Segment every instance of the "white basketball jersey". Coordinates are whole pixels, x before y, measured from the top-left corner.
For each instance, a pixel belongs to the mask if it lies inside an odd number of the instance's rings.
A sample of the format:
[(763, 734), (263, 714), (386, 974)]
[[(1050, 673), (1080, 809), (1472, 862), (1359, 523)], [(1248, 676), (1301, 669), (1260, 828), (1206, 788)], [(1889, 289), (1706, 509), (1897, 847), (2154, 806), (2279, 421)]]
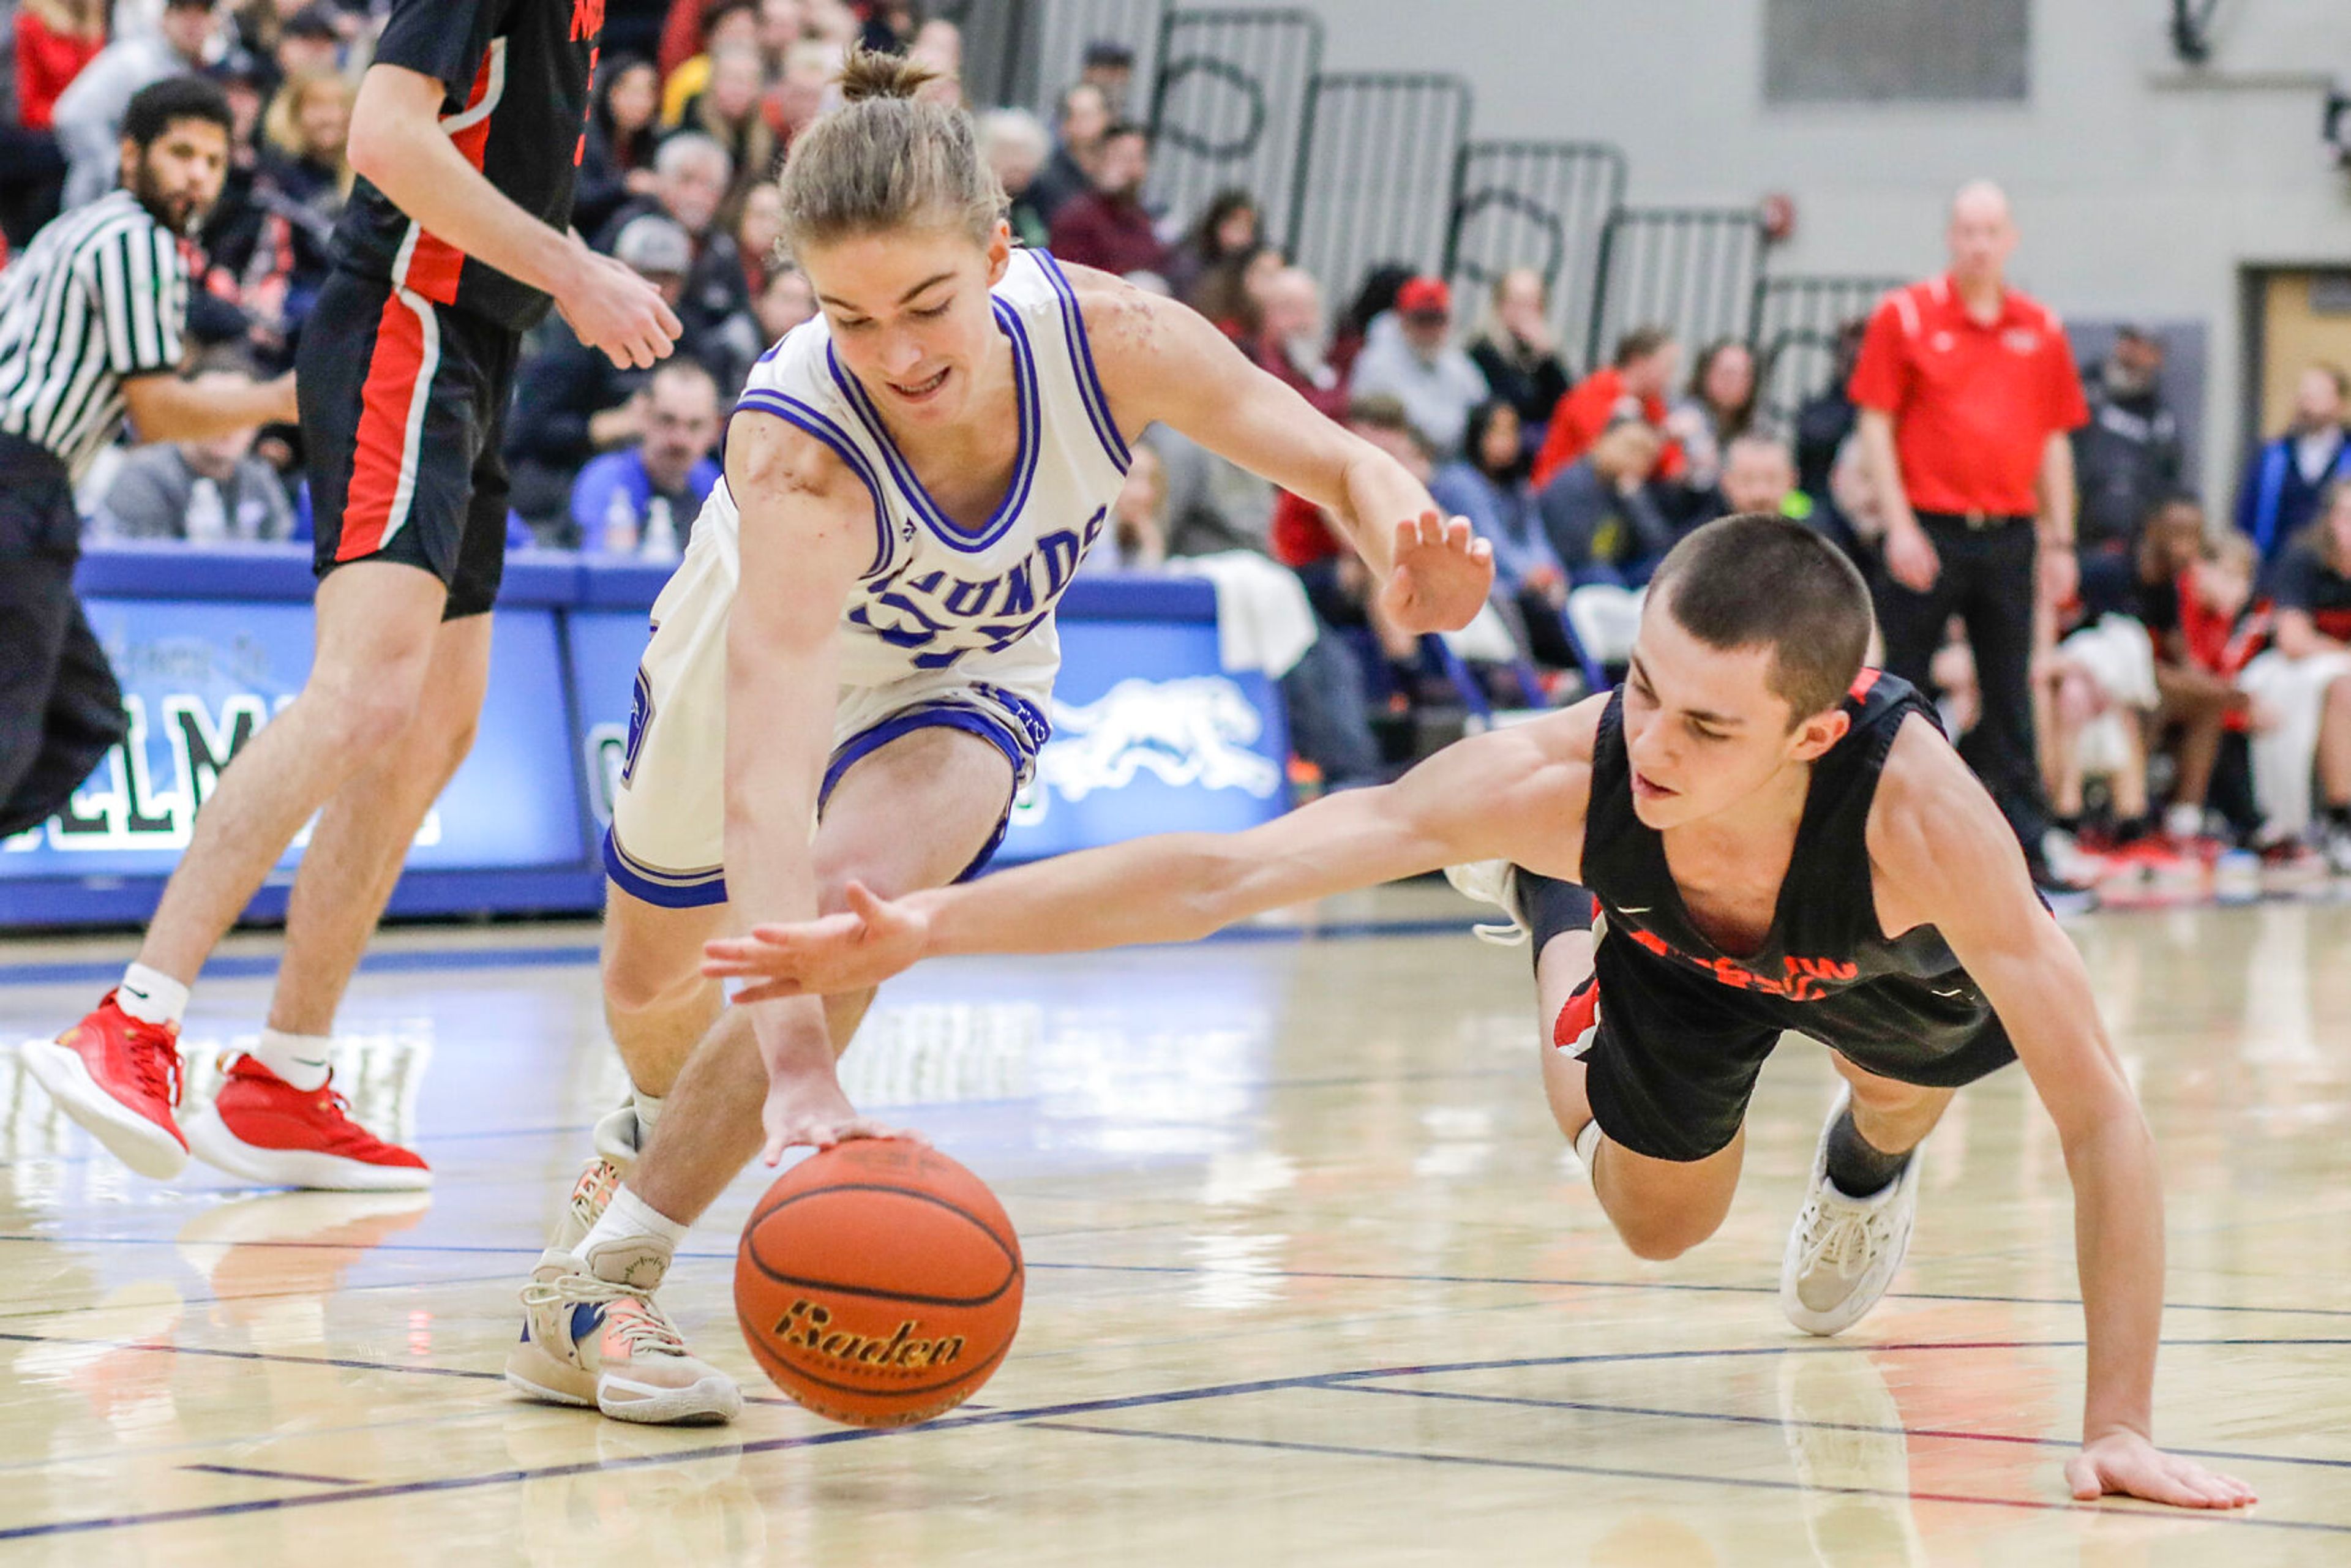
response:
[[(851, 685), (878, 685), (919, 673), (967, 667), (1002, 678), (1030, 670), (1049, 675), (1060, 658), (1052, 609), (1102, 528), (1131, 459), (1093, 367), (1076, 297), (1056, 263), (1042, 251), (1016, 251), (993, 296), (994, 315), (1013, 352), (1020, 439), (1012, 480), (993, 516), (974, 533), (942, 514), (893, 444), (872, 399), (835, 354), (821, 314), (789, 333), (754, 367), (737, 408), (779, 416), (824, 443), (862, 481), (873, 499), (873, 561), (843, 610), (841, 680)], [(737, 570), (739, 514), (724, 480), (714, 489), (694, 530), (690, 554), (717, 551), (730, 581)]]

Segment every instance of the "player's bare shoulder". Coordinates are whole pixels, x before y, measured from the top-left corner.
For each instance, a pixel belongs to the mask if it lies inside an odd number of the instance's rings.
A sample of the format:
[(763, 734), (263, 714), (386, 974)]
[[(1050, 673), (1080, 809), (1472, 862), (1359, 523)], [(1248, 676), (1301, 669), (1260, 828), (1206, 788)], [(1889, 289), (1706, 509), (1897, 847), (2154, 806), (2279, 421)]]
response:
[(863, 563), (872, 557), (877, 504), (863, 481), (826, 442), (788, 420), (747, 406), (729, 424), (726, 455), (726, 486), (739, 516), (741, 534), (749, 554), (760, 554), (758, 543), (769, 536), (790, 540), (790, 549)]
[(869, 512), (873, 504), (862, 481), (829, 444), (789, 420), (747, 406), (726, 429), (726, 486), (746, 517), (761, 507), (788, 502), (855, 516)]
[(1912, 713), (1904, 719), (1890, 747), (1872, 801), (1865, 837), (1883, 927), (1889, 936), (1935, 920), (1935, 908), (1958, 890), (1998, 877), (2011, 861), (2021, 875), (2022, 863), (2012, 835), (1991, 798), (1944, 735), (1923, 715)]
[(1459, 743), (1458, 749), (1479, 758), (1471, 775), (1451, 781), (1463, 789), (1465, 807), (1486, 820), (1487, 828), (1500, 834), (1495, 852), (1543, 874), (1572, 881), (1579, 878), (1584, 828), (1590, 807), (1593, 753), (1600, 719), (1609, 699), (1602, 693), (1563, 709)]
[(1218, 358), (1228, 359), (1236, 370), (1243, 363), (1222, 333), (1197, 312), (1174, 299), (1142, 289), (1115, 276), (1091, 267), (1061, 264), (1077, 301), (1095, 369), (1123, 427), (1135, 430), (1165, 413), (1178, 397), (1212, 371)]

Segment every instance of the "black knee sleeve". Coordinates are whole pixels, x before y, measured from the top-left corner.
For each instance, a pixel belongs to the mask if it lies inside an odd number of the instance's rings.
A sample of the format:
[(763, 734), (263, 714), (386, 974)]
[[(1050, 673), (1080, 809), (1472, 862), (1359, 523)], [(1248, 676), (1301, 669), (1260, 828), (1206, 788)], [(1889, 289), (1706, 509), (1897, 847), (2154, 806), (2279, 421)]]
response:
[(1531, 929), (1533, 950), (1538, 961), (1544, 947), (1555, 936), (1569, 931), (1591, 930), (1597, 912), (1596, 900), (1582, 885), (1542, 876), (1520, 867), (1516, 870), (1520, 901)]

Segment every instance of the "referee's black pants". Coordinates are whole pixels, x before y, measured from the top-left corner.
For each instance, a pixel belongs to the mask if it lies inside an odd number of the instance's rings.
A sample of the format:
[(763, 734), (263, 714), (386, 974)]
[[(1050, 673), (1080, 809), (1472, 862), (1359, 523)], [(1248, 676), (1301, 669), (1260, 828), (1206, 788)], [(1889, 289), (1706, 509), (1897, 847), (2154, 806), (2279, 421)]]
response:
[(1918, 593), (1892, 580), (1881, 564), (1873, 585), (1888, 672), (1930, 692), (1929, 665), (1951, 615), (1959, 616), (1974, 657), (1981, 713), (1961, 747), (1962, 754), (1985, 783), (2036, 868), (2051, 818), (2038, 762), (2030, 682), (2036, 593), (2037, 534), (2031, 518), (2013, 518), (1978, 528), (1946, 514), (1920, 513), (1919, 521), (1939, 559), (1940, 571), (1928, 591)]
[(67, 805), (76, 789), (127, 731), (120, 688), (73, 591), (73, 574), (78, 553), (78, 523), (68, 471), (46, 448), (0, 433), (0, 838), (37, 826)]

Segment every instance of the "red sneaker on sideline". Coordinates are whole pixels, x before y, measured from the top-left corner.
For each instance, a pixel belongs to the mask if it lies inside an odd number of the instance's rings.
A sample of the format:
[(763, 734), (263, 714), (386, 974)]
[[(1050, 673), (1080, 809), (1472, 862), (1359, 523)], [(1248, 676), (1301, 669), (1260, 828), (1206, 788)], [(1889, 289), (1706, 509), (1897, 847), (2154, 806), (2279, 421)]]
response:
[(348, 1103), (328, 1084), (311, 1092), (296, 1089), (249, 1054), (239, 1053), (225, 1062), (224, 1080), (211, 1105), (192, 1116), (187, 1132), (189, 1146), (199, 1158), (232, 1175), (270, 1185), (324, 1190), (380, 1191), (429, 1187), (433, 1177), (423, 1160), (413, 1152), (379, 1139), (348, 1116)]
[(54, 1041), (26, 1041), (18, 1050), (26, 1067), (68, 1116), (135, 1172), (158, 1180), (173, 1178), (184, 1168), (190, 1149), (172, 1114), (183, 1088), (176, 1026), (149, 1024), (123, 1013), (110, 990), (89, 1015)]

